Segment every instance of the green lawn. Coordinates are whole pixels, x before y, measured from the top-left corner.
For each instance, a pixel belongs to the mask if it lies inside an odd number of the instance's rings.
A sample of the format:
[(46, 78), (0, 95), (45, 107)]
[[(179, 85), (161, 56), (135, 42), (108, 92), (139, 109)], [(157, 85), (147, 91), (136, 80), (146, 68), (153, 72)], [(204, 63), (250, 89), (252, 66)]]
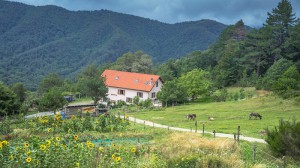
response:
[[(260, 138), (264, 138), (264, 135), (260, 132), (267, 128), (273, 128), (278, 125), (280, 119), (290, 120), (294, 117), (299, 120), (300, 118), (300, 105), (292, 100), (284, 100), (274, 96), (270, 96), (259, 97), (238, 101), (203, 103), (192, 103), (184, 105), (165, 108), (159, 110), (143, 111), (131, 112), (127, 115), (134, 117), (147, 120), (166, 125), (191, 129), (195, 129), (195, 122), (186, 119), (185, 115), (193, 113), (197, 114), (198, 130), (202, 129), (202, 124), (205, 124), (205, 130), (208, 131), (216, 130), (216, 132), (226, 133), (230, 133), (232, 134), (236, 132), (238, 126), (240, 126), (242, 135), (247, 136)], [(263, 116), (262, 120), (256, 119), (249, 120), (249, 112), (258, 112)], [(209, 121), (207, 117), (213, 117), (215, 121)]]

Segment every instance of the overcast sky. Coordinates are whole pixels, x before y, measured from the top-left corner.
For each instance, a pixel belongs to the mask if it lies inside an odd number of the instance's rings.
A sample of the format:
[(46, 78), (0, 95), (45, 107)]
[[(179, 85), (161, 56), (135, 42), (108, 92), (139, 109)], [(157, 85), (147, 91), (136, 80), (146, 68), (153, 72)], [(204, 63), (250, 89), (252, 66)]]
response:
[[(60, 6), (69, 10), (77, 11), (78, 10), (96, 10), (105, 9), (113, 11), (152, 19), (168, 23), (174, 23), (186, 21), (192, 21), (204, 19), (211, 19), (226, 24), (233, 24), (242, 18), (245, 24), (254, 27), (261, 27), (267, 17), (267, 12), (271, 12), (277, 5), (280, 0), (10, 0), (21, 2), (26, 4), (38, 6), (51, 4), (52, 5)], [(300, 17), (300, 0), (290, 0), (294, 12), (299, 19)]]

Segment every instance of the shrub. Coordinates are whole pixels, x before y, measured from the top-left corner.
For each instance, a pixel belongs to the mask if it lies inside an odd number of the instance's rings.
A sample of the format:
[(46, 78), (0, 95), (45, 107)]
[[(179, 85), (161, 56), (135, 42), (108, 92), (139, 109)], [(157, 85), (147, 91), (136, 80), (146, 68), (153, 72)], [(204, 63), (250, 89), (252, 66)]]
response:
[(233, 96), (233, 98), (235, 101), (239, 100), (240, 95), (239, 92), (235, 92)]
[(152, 100), (150, 99), (146, 99), (148, 100), (140, 101), (139, 106), (146, 108), (150, 108), (153, 104), (152, 105)]
[(213, 100), (217, 102), (221, 102), (224, 101), (225, 102), (228, 95), (227, 89), (225, 87), (224, 89), (218, 90), (214, 92), (212, 96)]
[(300, 154), (300, 122), (296, 122), (294, 118), (292, 122), (288, 121), (280, 120), (279, 125), (277, 128), (276, 126), (274, 130), (272, 130), (266, 129), (267, 133), (266, 141), (268, 144), (270, 148), (276, 156), (290, 156), (294, 158), (298, 158), (299, 160)]
[(0, 134), (5, 135), (10, 133), (14, 131), (13, 130), (10, 125), (10, 123), (7, 116), (6, 116), (3, 122), (0, 123)]
[(245, 99), (246, 95), (245, 93), (245, 89), (243, 88), (241, 88), (240, 91), (240, 99)]
[(135, 96), (133, 99), (133, 104), (138, 105), (140, 100), (138, 96)]

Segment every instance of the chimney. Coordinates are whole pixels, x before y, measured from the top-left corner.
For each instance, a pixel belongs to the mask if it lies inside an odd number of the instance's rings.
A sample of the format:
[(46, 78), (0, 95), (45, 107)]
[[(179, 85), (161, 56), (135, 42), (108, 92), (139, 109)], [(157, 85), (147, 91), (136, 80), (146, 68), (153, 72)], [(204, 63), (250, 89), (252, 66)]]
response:
[(151, 78), (150, 83), (151, 86), (153, 83), (153, 78)]

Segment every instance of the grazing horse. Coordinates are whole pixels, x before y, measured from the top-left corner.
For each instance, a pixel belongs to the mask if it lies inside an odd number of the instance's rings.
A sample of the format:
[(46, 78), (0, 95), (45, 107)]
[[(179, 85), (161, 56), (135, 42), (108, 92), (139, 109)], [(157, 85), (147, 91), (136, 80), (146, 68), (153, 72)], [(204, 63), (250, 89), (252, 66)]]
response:
[(257, 119), (257, 116), (261, 121), (262, 117), (259, 113), (253, 113), (253, 112), (249, 114), (249, 121), (252, 117), (256, 117), (254, 118)]
[(196, 114), (189, 114), (185, 116), (188, 118), (186, 119), (191, 120), (195, 120), (196, 118)]

